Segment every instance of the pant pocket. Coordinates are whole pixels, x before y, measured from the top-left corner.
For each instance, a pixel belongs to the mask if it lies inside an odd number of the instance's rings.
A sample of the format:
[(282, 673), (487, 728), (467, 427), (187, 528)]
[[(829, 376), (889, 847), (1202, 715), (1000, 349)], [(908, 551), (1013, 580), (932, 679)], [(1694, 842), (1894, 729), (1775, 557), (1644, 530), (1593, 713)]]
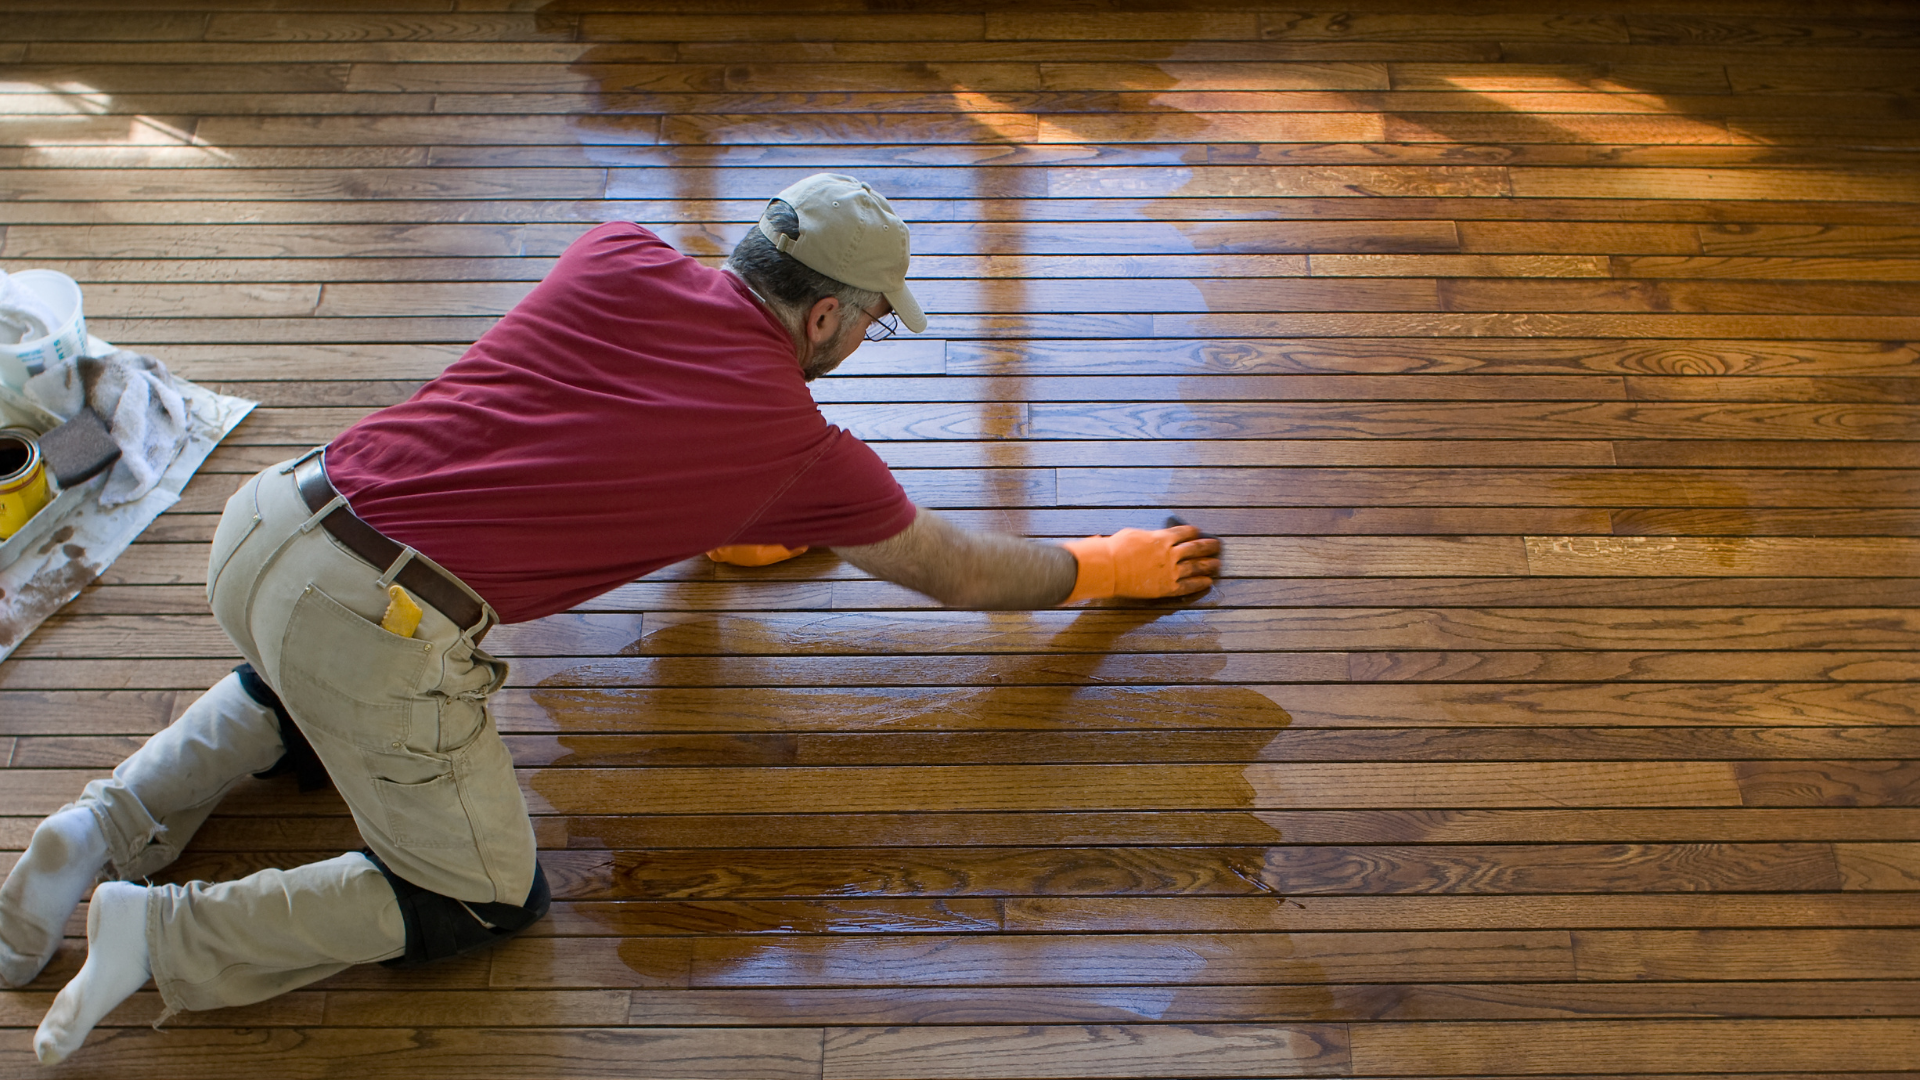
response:
[(385, 812), (390, 840), (401, 847), (419, 849), (474, 848), (476, 838), (462, 803), (458, 781), (449, 763), (446, 772), (421, 782), (403, 783), (376, 775), (372, 777), (372, 786)]
[(435, 658), (430, 643), (389, 633), (311, 584), (296, 600), (283, 636), (276, 688), (292, 716), (305, 733), (376, 849), (386, 850), (381, 842), (425, 849), (473, 845), (472, 834), (461, 805), (453, 761), (439, 751), (438, 700), (420, 689)]
[(431, 753), (439, 750), (436, 702), (420, 690), (433, 654), (431, 643), (393, 634), (309, 584), (295, 603), (282, 638), (277, 691), (302, 728), (311, 726), (360, 748), (382, 753), (407, 751)]
[(483, 701), (467, 697), (442, 698), (438, 703), (439, 753), (454, 754), (466, 749), (485, 729), (487, 718), (486, 707)]
[(487, 701), (505, 680), (506, 664), (460, 640), (449, 647), (443, 660), (440, 683), (432, 695), (438, 704), (438, 735), (436, 751), (451, 755), (466, 747), (488, 727)]

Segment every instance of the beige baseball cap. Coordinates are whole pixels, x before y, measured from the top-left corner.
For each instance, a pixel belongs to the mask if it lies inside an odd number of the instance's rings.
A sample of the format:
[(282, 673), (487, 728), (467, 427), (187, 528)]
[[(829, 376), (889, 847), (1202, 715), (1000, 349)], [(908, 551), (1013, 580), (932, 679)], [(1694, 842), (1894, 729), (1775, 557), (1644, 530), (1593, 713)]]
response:
[(764, 216), (756, 227), (779, 249), (819, 273), (861, 289), (883, 294), (903, 324), (916, 333), (926, 330), (926, 316), (904, 281), (910, 262), (909, 229), (884, 197), (860, 180), (842, 174), (818, 173), (794, 183), (775, 197), (791, 205), (798, 217), (800, 234), (797, 239), (771, 229)]

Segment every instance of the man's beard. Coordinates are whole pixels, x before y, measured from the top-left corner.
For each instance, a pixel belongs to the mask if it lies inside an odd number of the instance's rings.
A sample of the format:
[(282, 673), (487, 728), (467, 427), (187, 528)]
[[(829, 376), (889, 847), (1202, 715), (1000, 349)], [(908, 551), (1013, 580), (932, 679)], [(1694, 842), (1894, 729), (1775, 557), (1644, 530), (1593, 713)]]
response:
[(854, 327), (848, 327), (830, 343), (832, 347), (815, 350), (800, 366), (805, 382), (811, 382), (837, 368), (859, 343), (848, 339), (854, 337)]

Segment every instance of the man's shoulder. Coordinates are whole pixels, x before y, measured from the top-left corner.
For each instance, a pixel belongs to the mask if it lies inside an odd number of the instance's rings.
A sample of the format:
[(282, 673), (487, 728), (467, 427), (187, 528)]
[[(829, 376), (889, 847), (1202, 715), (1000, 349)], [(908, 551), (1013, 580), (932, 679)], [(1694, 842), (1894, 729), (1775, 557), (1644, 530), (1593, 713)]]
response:
[(679, 250), (647, 226), (632, 222), (608, 222), (590, 229), (571, 244), (558, 261), (554, 271), (561, 277), (586, 276), (611, 273), (626, 277), (637, 275), (678, 282), (683, 285), (693, 282), (709, 285), (720, 273)]
[(641, 223), (630, 221), (608, 221), (592, 228), (586, 235), (623, 236), (630, 236), (658, 242), (665, 243), (656, 232)]
[(653, 230), (636, 222), (615, 221), (600, 224), (591, 228), (570, 245), (571, 250), (620, 251), (647, 252), (657, 261), (661, 256), (685, 258)]

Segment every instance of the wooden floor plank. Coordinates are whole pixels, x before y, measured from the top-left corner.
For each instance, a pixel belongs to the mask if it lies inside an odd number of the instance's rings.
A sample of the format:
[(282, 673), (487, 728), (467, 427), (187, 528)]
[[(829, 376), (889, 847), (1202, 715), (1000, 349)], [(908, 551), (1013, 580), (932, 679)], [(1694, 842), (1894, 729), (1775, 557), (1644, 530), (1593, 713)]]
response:
[(1356, 1073), (1414, 1070), (1450, 1075), (1498, 1071), (1572, 1071), (1588, 1066), (1598, 1053), (1608, 1055), (1611, 1067), (1651, 1072), (1690, 1068), (1720, 1071), (1747, 1070), (1819, 1069), (1832, 1056), (1836, 1040), (1845, 1045), (1848, 1066), (1862, 1070), (1906, 1070), (1920, 1046), (1920, 1026), (1908, 1020), (1862, 1019), (1858, 1020), (1732, 1020), (1713, 1022), (1594, 1021), (1590, 1022), (1543, 1021), (1512, 1024), (1380, 1024), (1355, 1030), (1353, 1064)]
[[(644, 791), (631, 791), (617, 770), (553, 770), (531, 778), (535, 812), (714, 812), (718, 810), (772, 812), (840, 811), (1109, 809), (1118, 798), (1131, 807), (1170, 809), (1352, 807), (1378, 804), (1437, 806), (1728, 806), (1744, 801), (1733, 769), (1717, 763), (1584, 763), (1429, 764), (1415, 763), (1213, 766), (945, 766), (908, 770), (877, 766), (856, 771), (800, 767), (759, 772), (755, 791), (737, 791), (735, 770), (693, 767), (657, 773)], [(901, 790), (908, 784), (940, 784), (937, 794)]]
[[(1363, 810), (1028, 813), (875, 813), (852, 816), (704, 815), (542, 816), (535, 819), (536, 836), (546, 849), (579, 851), (716, 848), (948, 846), (986, 845), (1043, 846), (1211, 844), (1264, 845), (1279, 841), (1307, 844), (1722, 842), (1835, 842), (1844, 886), (1869, 889), (1878, 865), (1893, 871), (1906, 864), (1897, 853), (1875, 845), (1920, 839), (1920, 811), (1912, 808), (1849, 808), (1633, 810), (1541, 809), (1511, 810)], [(316, 800), (300, 808), (305, 817), (283, 820), (216, 815), (194, 840), (205, 851), (322, 850), (352, 847), (354, 833), (343, 804)], [(1797, 918), (1847, 922), (1831, 905), (1861, 903), (1859, 895), (1793, 899), (1787, 910)], [(1765, 924), (1771, 919), (1730, 901), (1710, 905), (1721, 916), (1689, 913), (1688, 922), (1711, 918)], [(10, 818), (7, 835), (24, 840), (34, 822)], [(1887, 912), (1899, 912), (1898, 896), (1886, 898)]]
[[(1419, 976), (1422, 971), (1447, 970), (1485, 980), (1568, 979), (1572, 970), (1567, 933), (1501, 932), (1251, 935), (1157, 935), (941, 937), (917, 935), (888, 938), (703, 938), (696, 941), (691, 978), (694, 986), (856, 986), (892, 982), (938, 985), (1132, 984), (1290, 982), (1326, 978), (1366, 981)], [(495, 977), (522, 977), (516, 963), (524, 961), (542, 977), (566, 981), (566, 964), (552, 965), (545, 958), (612, 952), (608, 939), (575, 939), (522, 939), (500, 955), (516, 959), (494, 965)], [(649, 954), (636, 947), (632, 952), (644, 978)]]
[(1419, 849), (1340, 847), (1246, 849), (1078, 849), (1072, 862), (1062, 867), (1057, 849), (985, 849), (976, 857), (947, 851), (892, 849), (883, 860), (824, 851), (733, 852), (717, 867), (711, 851), (653, 851), (634, 857), (615, 857), (616, 896), (652, 899), (725, 895), (751, 899), (824, 894), (945, 896), (1055, 895), (1321, 895), (1435, 893), (1454, 895), (1584, 892), (1760, 892), (1837, 890), (1842, 881), (1828, 845), (1721, 845), (1710, 851), (1690, 846), (1640, 845), (1587, 848), (1575, 845), (1487, 848), (1467, 846)]
[[(1061, 1077), (1108, 1075), (1151, 1077), (1175, 1069), (1192, 1076), (1197, 1062), (1180, 1059), (1244, 1039), (1264, 1049), (1267, 1074), (1278, 1064), (1284, 1075), (1492, 1074), (1501, 1068), (1565, 1072), (1591, 1060), (1610, 1041), (1631, 1041), (1634, 1049), (1618, 1054), (1618, 1065), (1652, 1071), (1693, 1064), (1716, 1069), (1816, 1068), (1836, 1038), (1857, 1048), (1849, 1057), (1868, 1068), (1904, 1069), (1917, 1036), (1912, 1022), (1887, 1020), (1726, 1021), (1550, 1021), (1509, 1023), (1392, 1023), (1351, 1029), (1343, 1061), (1321, 1064), (1325, 1044), (1295, 1030), (1284, 1044), (1276, 1044), (1274, 1030), (1256, 1026), (1203, 1026), (1148, 1045), (1146, 1059), (1124, 1055), (1125, 1029), (1097, 1026), (1014, 1028), (828, 1029), (825, 1076), (855, 1078), (948, 1076), (964, 1066), (969, 1075), (1015, 1078), (1037, 1075)], [(1208, 1076), (1254, 1075), (1236, 1062), (1217, 1071), (1198, 1066)], [(1083, 1071), (1075, 1061), (1097, 1054), (1101, 1061)]]
[[(102, 1030), (88, 1042), (85, 1068), (156, 1076), (184, 1072), (211, 1078), (241, 1078), (269, 1068), (291, 1078), (324, 1078), (377, 1054), (407, 1071), (473, 1075), (507, 1067), (535, 1071), (563, 1069), (574, 1075), (617, 1077), (643, 1067), (706, 1080), (764, 1077), (773, 1080), (808, 1080), (819, 1076), (821, 1038), (818, 1029), (688, 1029), (558, 1028), (534, 1031), (518, 1027), (462, 1028), (443, 1035), (411, 1028), (323, 1027), (296, 1029), (186, 1029), (172, 1034), (137, 1027)], [(31, 1076), (31, 1067), (18, 1063), (30, 1054), (31, 1031), (0, 1031), (0, 1050), (12, 1068), (1, 1076)]]
[[(861, 989), (698, 989), (668, 993), (632, 991), (632, 1023), (676, 1025), (785, 1022), (830, 1025), (1193, 1023), (1352, 1021), (1411, 1019), (1577, 1019), (1585, 1017), (1646, 1015), (1686, 1017), (1739, 1016), (1790, 1011), (1800, 1016), (1871, 1015), (1884, 1006), (1897, 1016), (1911, 1010), (1906, 983), (1626, 984), (1486, 984), (1351, 986), (1320, 984), (1298, 986), (1133, 988), (950, 988), (876, 991)], [(1772, 1007), (1751, 996), (1757, 993), (1774, 995)]]
[(1215, 1027), (1208, 1025), (1132, 1028), (1089, 1026), (1039, 1026), (1023, 1029), (950, 1029), (939, 1042), (890, 1030), (850, 1029), (828, 1031), (823, 1076), (841, 1078), (946, 1076), (963, 1067), (969, 1075), (985, 1077), (1154, 1076), (1173, 1072), (1196, 1076), (1245, 1076), (1259, 1073), (1289, 1075), (1340, 1075), (1350, 1071), (1350, 1059), (1345, 1030), (1336, 1025)]

